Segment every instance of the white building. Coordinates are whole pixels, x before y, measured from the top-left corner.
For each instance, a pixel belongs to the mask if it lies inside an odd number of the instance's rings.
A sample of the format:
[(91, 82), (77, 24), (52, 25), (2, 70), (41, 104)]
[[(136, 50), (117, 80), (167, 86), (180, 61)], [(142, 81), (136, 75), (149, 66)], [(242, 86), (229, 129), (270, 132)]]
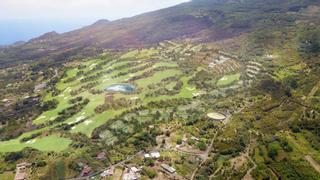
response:
[(154, 159), (160, 158), (160, 153), (158, 152), (152, 152), (150, 153), (152, 158), (156, 158)]

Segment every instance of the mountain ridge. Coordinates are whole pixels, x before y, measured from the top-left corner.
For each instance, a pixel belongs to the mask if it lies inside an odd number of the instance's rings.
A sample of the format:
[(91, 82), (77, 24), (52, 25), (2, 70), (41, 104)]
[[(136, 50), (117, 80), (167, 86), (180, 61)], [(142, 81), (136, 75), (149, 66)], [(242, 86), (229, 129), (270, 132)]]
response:
[(280, 2), (273, 0), (262, 1), (258, 0), (230, 0), (226, 1), (218, 0), (194, 0), (189, 2), (156, 11), (146, 13), (129, 18), (125, 18), (114, 21), (100, 20), (93, 24), (76, 30), (60, 34), (46, 34), (28, 42), (17, 46), (9, 47), (0, 49), (0, 64), (10, 64), (13, 62), (26, 62), (39, 59), (47, 58), (59, 61), (74, 58), (93, 56), (101, 52), (105, 49), (126, 49), (152, 46), (164, 40), (179, 40), (188, 38), (201, 42), (212, 42), (230, 38), (252, 30), (260, 26), (262, 28), (268, 28), (268, 23), (278, 24), (282, 26), (291, 23), (290, 18), (284, 19), (280, 14), (293, 17), (296, 15), (286, 15), (290, 11), (297, 11), (307, 5), (318, 3), (311, 0), (301, 1), (282, 1)]

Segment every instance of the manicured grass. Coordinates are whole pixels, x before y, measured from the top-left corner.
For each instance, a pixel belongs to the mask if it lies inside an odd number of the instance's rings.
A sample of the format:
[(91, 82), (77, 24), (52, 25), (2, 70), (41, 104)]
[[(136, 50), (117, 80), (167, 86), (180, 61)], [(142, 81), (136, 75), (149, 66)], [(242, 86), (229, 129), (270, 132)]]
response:
[(181, 74), (181, 72), (177, 70), (170, 70), (172, 69), (164, 71), (158, 72), (156, 72), (153, 76), (137, 80), (136, 82), (138, 85), (138, 87), (145, 87), (153, 83), (157, 83), (161, 81), (163, 79), (168, 78), (166, 77), (171, 77)]
[(219, 80), (218, 79), (217, 85), (220, 86), (225, 86), (232, 85), (232, 84), (240, 79), (240, 75), (238, 72), (237, 74), (227, 75), (223, 77)]
[[(27, 137), (38, 132), (42, 132), (47, 131), (60, 124), (65, 123), (69, 124), (74, 123), (83, 117), (85, 121), (73, 127), (69, 132), (76, 133), (82, 133), (90, 137), (94, 129), (102, 125), (111, 119), (132, 107), (125, 108), (118, 110), (109, 110), (99, 114), (94, 111), (96, 107), (103, 104), (105, 100), (105, 96), (103, 93), (94, 95), (87, 90), (86, 90), (77, 95), (90, 100), (90, 102), (78, 113), (63, 122), (52, 125), (38, 130), (25, 133), (18, 138), (7, 142), (0, 142), (1, 149), (0, 152), (14, 151), (18, 151), (26, 147), (32, 147), (44, 151), (60, 151), (66, 149), (71, 142), (69, 139), (61, 138), (55, 135), (37, 139), (33, 142), (28, 144), (24, 143), (20, 143), (20, 139)], [(151, 75), (136, 81), (137, 88), (146, 88), (148, 85), (157, 83), (168, 77), (172, 77), (183, 74), (181, 73), (176, 62), (166, 61), (159, 60), (152, 66), (134, 73), (122, 75), (118, 77), (113, 77), (121, 72), (126, 72), (134, 68), (141, 67), (149, 61), (146, 59), (141, 58), (143, 57), (148, 57), (156, 54), (158, 50), (152, 49), (147, 51), (131, 52), (124, 56), (142, 56), (138, 59), (127, 59), (109, 60), (108, 64), (103, 65), (101, 69), (93, 71), (92, 69), (104, 60), (97, 59), (85, 61), (82, 65), (86, 66), (82, 71), (90, 76), (125, 65), (133, 61), (142, 61), (136, 65), (122, 68), (123, 69), (114, 71), (108, 74), (104, 74), (100, 77), (93, 80), (94, 81), (100, 83), (92, 89), (100, 90), (104, 90), (106, 87), (116, 83), (121, 83), (128, 80), (130, 78), (141, 75), (154, 69), (160, 67), (177, 67), (177, 69), (170, 69), (162, 71), (158, 71)], [(68, 103), (69, 100), (76, 97), (70, 94), (71, 91), (78, 90), (82, 86), (91, 82), (81, 83), (80, 78), (85, 76), (81, 76), (70, 82), (64, 83), (65, 80), (72, 77), (76, 77), (76, 74), (81, 70), (76, 67), (67, 71), (67, 76), (59, 81), (56, 86), (59, 90), (63, 91), (57, 96), (53, 97), (50, 92), (44, 97), (44, 101), (55, 99), (59, 102), (57, 108), (43, 113), (32, 122), (38, 125), (54, 120), (58, 115), (58, 113), (72, 105)], [(143, 91), (142, 93), (130, 95), (126, 94), (116, 94), (115, 98), (123, 97), (129, 100), (132, 97), (137, 97), (143, 101), (143, 102), (135, 106), (146, 105), (150, 102), (178, 98), (193, 98), (193, 93), (197, 92), (196, 88), (188, 84), (188, 82), (191, 77), (184, 76), (179, 79), (183, 82), (183, 86), (178, 94), (172, 96), (168, 95), (158, 96), (145, 98), (147, 91)], [(172, 88), (177, 82), (173, 82), (167, 86)]]
[(31, 140), (25, 143), (21, 143), (18, 139), (7, 141), (0, 142), (0, 152), (8, 152), (19, 151), (26, 147), (29, 147), (37, 149), (41, 151), (52, 151), (59, 152), (64, 150), (67, 149), (72, 140), (69, 139), (60, 137), (57, 135), (52, 135), (50, 136), (41, 138), (37, 138), (33, 140)]

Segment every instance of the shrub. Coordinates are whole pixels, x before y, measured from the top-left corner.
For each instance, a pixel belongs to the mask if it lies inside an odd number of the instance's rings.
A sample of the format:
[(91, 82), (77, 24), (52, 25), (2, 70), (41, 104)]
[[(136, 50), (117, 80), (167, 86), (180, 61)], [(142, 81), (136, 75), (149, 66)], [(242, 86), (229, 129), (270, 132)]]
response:
[(203, 142), (198, 142), (197, 146), (201, 151), (205, 151), (207, 148), (206, 144)]
[(180, 138), (179, 139), (178, 138), (176, 142), (178, 145), (182, 144), (182, 139)]
[(146, 167), (143, 168), (145, 174), (151, 179), (155, 178), (157, 175), (156, 171), (154, 169)]

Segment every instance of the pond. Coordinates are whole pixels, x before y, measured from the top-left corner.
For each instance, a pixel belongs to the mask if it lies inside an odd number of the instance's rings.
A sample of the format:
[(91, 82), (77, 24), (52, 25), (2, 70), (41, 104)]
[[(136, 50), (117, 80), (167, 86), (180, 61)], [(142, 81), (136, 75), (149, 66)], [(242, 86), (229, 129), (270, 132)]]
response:
[(105, 89), (107, 91), (116, 92), (131, 93), (135, 91), (135, 86), (134, 86), (130, 84), (114, 84), (110, 86)]

